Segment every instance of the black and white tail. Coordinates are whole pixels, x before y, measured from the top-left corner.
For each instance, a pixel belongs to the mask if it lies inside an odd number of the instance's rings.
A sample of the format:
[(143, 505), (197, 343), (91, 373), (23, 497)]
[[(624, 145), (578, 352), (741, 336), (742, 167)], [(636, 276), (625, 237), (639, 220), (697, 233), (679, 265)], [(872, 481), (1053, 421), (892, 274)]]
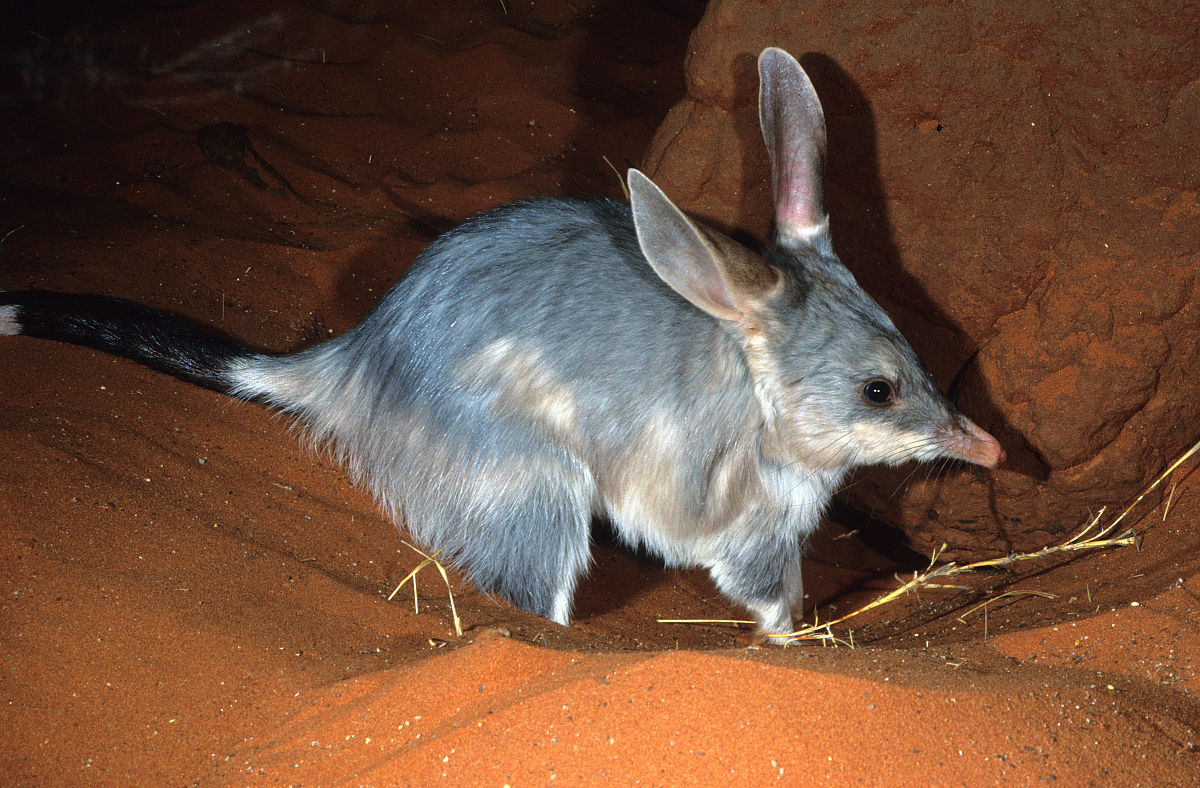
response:
[(151, 368), (222, 393), (235, 395), (236, 382), (230, 374), (233, 362), (255, 355), (250, 349), (233, 341), (196, 330), (178, 318), (155, 309), (125, 299), (89, 294), (71, 294), (40, 290), (0, 291), (0, 335), (25, 335), (86, 346), (135, 360)]

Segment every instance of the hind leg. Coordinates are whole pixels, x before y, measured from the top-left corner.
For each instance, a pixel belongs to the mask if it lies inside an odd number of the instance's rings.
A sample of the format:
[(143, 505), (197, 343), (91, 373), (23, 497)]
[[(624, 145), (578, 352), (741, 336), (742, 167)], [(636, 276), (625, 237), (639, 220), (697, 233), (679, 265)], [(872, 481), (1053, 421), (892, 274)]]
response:
[[(588, 476), (567, 463), (542, 463), (536, 472), (507, 475), (503, 482), (488, 474), (468, 474), (453, 487), (424, 499), (431, 507), (409, 512), (410, 525), (415, 535), (435, 549), (441, 548), (478, 588), (504, 597), (521, 609), (541, 615), (564, 626), (569, 623), (573, 593), (590, 560), (590, 521), (594, 488)], [(508, 464), (531, 466), (514, 458)]]
[(590, 560), (590, 507), (577, 505), (569, 491), (538, 485), (525, 499), (490, 511), (484, 530), (496, 535), (492, 547), (471, 563), (472, 575), (480, 578), (481, 584), (510, 600), (519, 608), (536, 613), (564, 626), (569, 624), (574, 591)]

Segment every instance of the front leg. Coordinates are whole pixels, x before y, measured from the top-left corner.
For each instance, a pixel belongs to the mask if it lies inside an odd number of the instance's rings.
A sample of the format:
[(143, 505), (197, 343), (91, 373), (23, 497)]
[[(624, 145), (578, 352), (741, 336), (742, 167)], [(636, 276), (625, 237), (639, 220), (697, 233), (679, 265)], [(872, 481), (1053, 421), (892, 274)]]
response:
[(710, 574), (719, 589), (729, 598), (747, 608), (755, 618), (757, 634), (770, 642), (782, 645), (784, 639), (765, 636), (790, 633), (793, 629), (792, 624), (793, 599), (802, 599), (802, 585), (799, 560), (799, 546), (795, 535), (768, 534), (728, 541), (709, 568)]
[(798, 544), (785, 564), (783, 580), (784, 588), (789, 604), (790, 614), (793, 621), (803, 621), (804, 589), (801, 566), (801, 551)]

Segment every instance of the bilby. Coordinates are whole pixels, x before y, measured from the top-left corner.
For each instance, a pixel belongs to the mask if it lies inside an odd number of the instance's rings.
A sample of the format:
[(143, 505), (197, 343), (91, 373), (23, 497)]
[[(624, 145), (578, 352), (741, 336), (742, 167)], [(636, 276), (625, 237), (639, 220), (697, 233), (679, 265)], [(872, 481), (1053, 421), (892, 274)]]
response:
[(607, 517), (622, 540), (661, 556), (667, 565), (705, 567), (723, 593), (752, 612), (761, 633), (787, 633), (802, 605), (801, 550), (848, 471), (861, 465), (951, 458), (994, 468), (1005, 458), (999, 442), (960, 413), (939, 393), (909, 345), (834, 254), (823, 197), (825, 126), (821, 105), (807, 76), (791, 55), (771, 47), (759, 57), (761, 126), (769, 155), (774, 198), (772, 239), (757, 253), (684, 214), (642, 172), (629, 170), (630, 204), (604, 199), (537, 199), (506, 205), (473, 218), (434, 241), (361, 324), (344, 335), (294, 354), (268, 355), (204, 334), (163, 313), (118, 298), (33, 291), (0, 292), (0, 331), (94, 346), (236, 397), (263, 401), (296, 417), (371, 491), (387, 514), (483, 590), (504, 596), (519, 607), (567, 625), (576, 584), (589, 566), (591, 519)]

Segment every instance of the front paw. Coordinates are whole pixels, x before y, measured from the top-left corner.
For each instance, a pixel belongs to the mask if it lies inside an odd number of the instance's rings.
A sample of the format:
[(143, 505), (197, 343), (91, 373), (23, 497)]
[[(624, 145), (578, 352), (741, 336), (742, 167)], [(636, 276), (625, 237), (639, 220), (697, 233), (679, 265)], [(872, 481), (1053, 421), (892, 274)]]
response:
[(790, 627), (783, 630), (767, 630), (760, 626), (756, 626), (752, 631), (744, 633), (739, 640), (743, 645), (757, 647), (784, 647), (789, 639)]
[(755, 619), (757, 623), (750, 637), (751, 641), (757, 645), (783, 645), (787, 639), (786, 635), (793, 631), (792, 619), (787, 602), (781, 601), (761, 606), (750, 606)]

